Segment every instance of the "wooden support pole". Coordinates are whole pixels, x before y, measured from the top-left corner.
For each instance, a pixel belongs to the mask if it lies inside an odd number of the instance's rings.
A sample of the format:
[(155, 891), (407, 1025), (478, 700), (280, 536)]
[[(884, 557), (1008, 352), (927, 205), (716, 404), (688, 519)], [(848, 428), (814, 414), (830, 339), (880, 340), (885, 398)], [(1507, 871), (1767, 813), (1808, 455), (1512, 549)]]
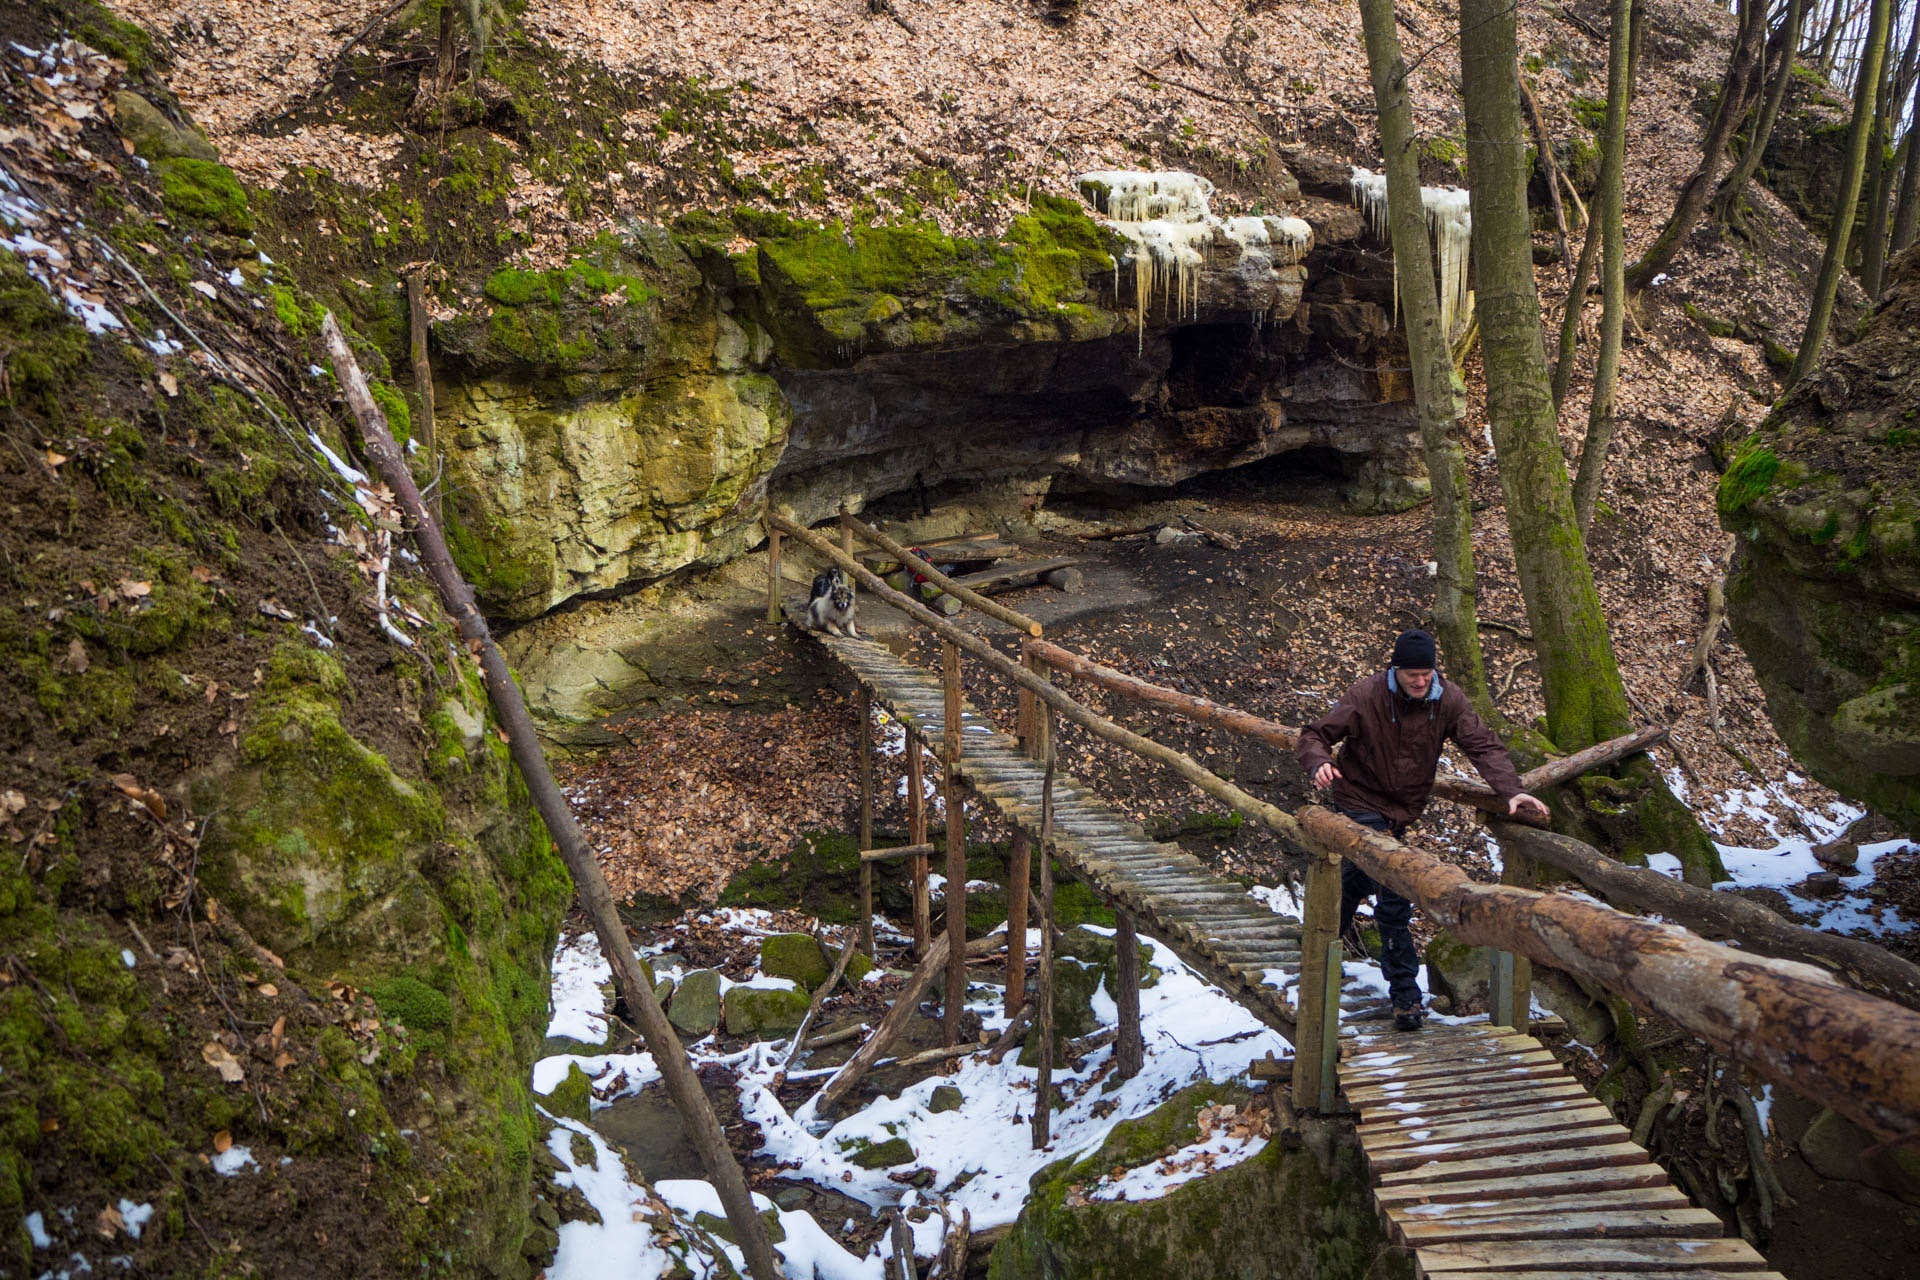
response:
[(1340, 995), (1343, 983), (1343, 943), (1336, 937), (1326, 942), (1322, 976), (1322, 993), (1318, 1106), (1323, 1115), (1334, 1113), (1338, 1081), (1337, 1070)]
[(468, 586), (455, 567), (440, 530), (425, 507), (400, 450), (331, 311), (323, 317), (322, 336), (344, 395), (361, 429), (367, 452), (412, 522), (423, 563), (462, 638), (477, 650), (483, 679), (507, 737), (510, 752), (574, 882), (577, 895), (611, 966), (617, 991), (636, 1021), (740, 1244), (752, 1280), (780, 1280), (782, 1273), (723, 1131), (673, 1029), (638, 964), (634, 949), (618, 916), (607, 880), (554, 780), (522, 696)]
[(960, 1042), (966, 988), (965, 955), (967, 899), (967, 872), (965, 858), (964, 806), (957, 775), (962, 745), (962, 721), (959, 648), (950, 643), (943, 646), (945, 695), (943, 721), (945, 798), (947, 831), (945, 905), (949, 956), (946, 987), (943, 1029), (944, 1044), (951, 1046)]
[[(424, 294), (424, 270), (414, 270), (407, 274), (405, 283), (409, 307), (410, 339), (409, 357), (418, 406), (415, 418), (416, 437), (430, 471), (437, 466), (435, 429), (436, 409), (428, 346), (429, 321)], [(444, 517), (438, 490), (428, 507), (438, 522)]]
[(1118, 1028), (1115, 1052), (1115, 1071), (1119, 1079), (1130, 1079), (1141, 1070), (1145, 1058), (1141, 1024), (1138, 944), (1133, 916), (1125, 910), (1116, 910), (1116, 933), (1118, 990), (1116, 997)]
[(1052, 859), (1053, 789), (1055, 762), (1051, 749), (1050, 708), (1043, 704), (1039, 709), (1040, 735), (1048, 744), (1043, 777), (1042, 816), (1037, 853), (1040, 862), (1038, 902), (1042, 922), (1036, 998), (1040, 1039), (1032, 1131), (1032, 1149), (1039, 1150), (1049, 1146), (1053, 1088), (1052, 1073), (1055, 1042), (1054, 965), (1055, 961)]
[(874, 1033), (832, 1077), (815, 1097), (802, 1107), (797, 1119), (809, 1112), (823, 1117), (830, 1115), (863, 1076), (880, 1058), (915, 1014), (918, 1006), (935, 980), (947, 968), (947, 939), (944, 935), (934, 941), (929, 953), (915, 970)]
[(912, 869), (913, 954), (917, 959), (928, 955), (931, 931), (931, 911), (929, 887), (929, 851), (923, 771), (923, 744), (918, 734), (910, 728), (906, 732), (907, 780), (909, 796), (909, 842), (916, 846), (924, 846), (928, 851), (913, 856)]
[[(1508, 1017), (1504, 1020), (1495, 1020), (1524, 1033), (1529, 1030), (1531, 1009), (1532, 963), (1526, 956), (1508, 953), (1510, 960), (1506, 973), (1508, 989), (1505, 997)], [(1536, 888), (1539, 882), (1538, 865), (1518, 849), (1502, 846), (1503, 863), (1501, 883), (1528, 889)]]
[(1308, 867), (1304, 893), (1301, 943), (1302, 967), (1296, 995), (1296, 1031), (1293, 1079), (1294, 1106), (1298, 1109), (1318, 1109), (1323, 1091), (1323, 1037), (1337, 1033), (1337, 1026), (1328, 1029), (1323, 995), (1327, 979), (1329, 943), (1337, 944), (1340, 903), (1340, 859), (1315, 853)]
[(847, 501), (843, 498), (839, 505), (839, 516), (841, 536), (841, 549), (847, 556), (852, 557), (854, 550), (854, 528), (852, 522), (852, 518)]
[(1007, 892), (1008, 914), (1008, 952), (1005, 982), (1004, 1011), (1011, 1017), (1025, 1005), (1025, 983), (1027, 918), (1031, 867), (1031, 841), (1025, 829), (1016, 826), (1009, 841)]
[(771, 624), (778, 623), (781, 618), (781, 572), (780, 565), (782, 533), (769, 517), (767, 524), (768, 536), (768, 573), (766, 621)]
[[(1030, 636), (1037, 637), (1043, 633), (1040, 624), (962, 585), (911, 553), (908, 549), (871, 526), (846, 513), (843, 506), (842, 517), (843, 527), (859, 532), (866, 539), (895, 557), (904, 566), (965, 604)], [(851, 554), (850, 543), (846, 550)]]
[[(859, 848), (864, 851), (871, 848), (874, 806), (872, 721), (872, 697), (863, 683), (858, 688), (856, 699), (856, 713), (859, 719), (858, 740), (860, 806), (859, 827)], [(873, 921), (872, 867), (864, 857), (860, 861), (859, 880), (861, 919), (861, 949), (871, 958), (875, 953)]]

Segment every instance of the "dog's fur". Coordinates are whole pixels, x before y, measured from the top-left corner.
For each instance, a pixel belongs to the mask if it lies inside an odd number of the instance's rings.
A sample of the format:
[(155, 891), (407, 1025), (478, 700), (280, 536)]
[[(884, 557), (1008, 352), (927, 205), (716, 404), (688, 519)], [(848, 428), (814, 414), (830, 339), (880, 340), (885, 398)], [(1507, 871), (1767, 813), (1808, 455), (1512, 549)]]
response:
[(813, 580), (806, 620), (809, 629), (827, 632), (834, 635), (859, 638), (854, 619), (856, 603), (853, 585), (842, 570), (835, 567), (820, 571)]

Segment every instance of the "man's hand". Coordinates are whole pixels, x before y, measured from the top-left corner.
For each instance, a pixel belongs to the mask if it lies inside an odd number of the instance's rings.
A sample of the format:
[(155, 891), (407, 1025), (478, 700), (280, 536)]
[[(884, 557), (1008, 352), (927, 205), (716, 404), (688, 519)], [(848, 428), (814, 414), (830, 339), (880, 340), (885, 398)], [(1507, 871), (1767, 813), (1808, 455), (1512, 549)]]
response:
[(1328, 788), (1334, 780), (1343, 776), (1333, 763), (1329, 762), (1321, 765), (1315, 772), (1312, 779), (1314, 786), (1321, 789)]
[(1523, 809), (1530, 810), (1542, 818), (1550, 818), (1550, 813), (1545, 803), (1528, 793), (1520, 792), (1509, 799), (1509, 816), (1518, 816)]

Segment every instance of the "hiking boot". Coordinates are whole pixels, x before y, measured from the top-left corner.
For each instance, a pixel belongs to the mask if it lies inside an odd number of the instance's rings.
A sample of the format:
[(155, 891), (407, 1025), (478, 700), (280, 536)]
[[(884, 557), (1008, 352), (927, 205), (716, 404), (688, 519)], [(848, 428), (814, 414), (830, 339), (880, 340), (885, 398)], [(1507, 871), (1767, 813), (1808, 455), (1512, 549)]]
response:
[(1417, 1005), (1395, 1006), (1393, 1012), (1394, 1026), (1397, 1031), (1405, 1032), (1418, 1031), (1423, 1027), (1424, 1013), (1422, 1007)]

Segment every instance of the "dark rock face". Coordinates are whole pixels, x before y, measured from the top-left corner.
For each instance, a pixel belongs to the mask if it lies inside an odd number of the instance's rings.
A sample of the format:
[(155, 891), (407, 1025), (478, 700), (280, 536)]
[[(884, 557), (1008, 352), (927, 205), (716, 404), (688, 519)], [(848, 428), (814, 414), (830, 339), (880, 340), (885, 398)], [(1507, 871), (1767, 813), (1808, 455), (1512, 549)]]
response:
[(1741, 537), (1727, 591), (1729, 619), (1755, 666), (1775, 725), (1815, 778), (1920, 831), (1920, 253), (1910, 251), (1894, 262), (1890, 290), (1856, 342), (1830, 352), (1818, 369), (1779, 403), (1757, 432), (1740, 447), (1720, 485), (1721, 523)]

